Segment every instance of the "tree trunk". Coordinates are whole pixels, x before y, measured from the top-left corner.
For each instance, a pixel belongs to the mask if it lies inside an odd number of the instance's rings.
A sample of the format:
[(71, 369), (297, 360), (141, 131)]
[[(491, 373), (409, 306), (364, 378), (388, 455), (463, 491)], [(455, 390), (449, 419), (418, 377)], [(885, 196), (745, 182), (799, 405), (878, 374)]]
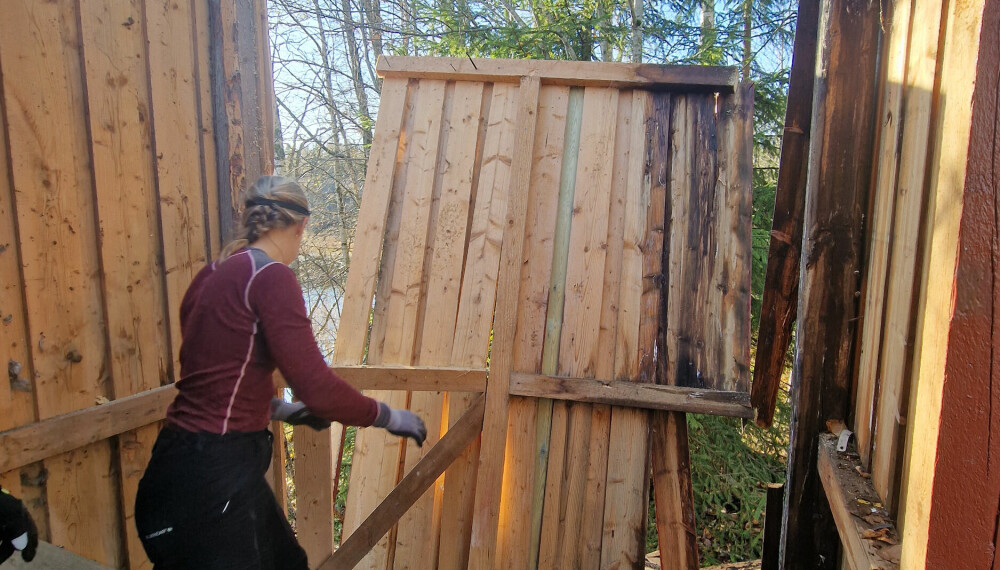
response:
[(371, 145), (373, 134), (373, 122), (370, 116), (368, 99), (361, 73), (357, 42), (355, 36), (355, 23), (353, 18), (350, 0), (341, 0), (342, 18), (344, 34), (347, 46), (348, 58), (352, 81), (358, 106), (363, 141), (366, 147)]
[(632, 61), (635, 63), (642, 63), (643, 53), (643, 23), (644, 7), (643, 0), (632, 0), (632, 47)]

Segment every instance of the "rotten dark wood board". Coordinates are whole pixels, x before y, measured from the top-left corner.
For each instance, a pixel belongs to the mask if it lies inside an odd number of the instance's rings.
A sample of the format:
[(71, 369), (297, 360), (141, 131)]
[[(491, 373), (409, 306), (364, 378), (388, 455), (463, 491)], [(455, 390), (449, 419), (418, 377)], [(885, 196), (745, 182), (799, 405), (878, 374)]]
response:
[(728, 392), (623, 381), (612, 381), (587, 378), (573, 378), (520, 373), (512, 374), (510, 394), (520, 396), (536, 397), (646, 409), (709, 414), (751, 419), (754, 411), (749, 407), (749, 395), (744, 392)]
[(798, 312), (796, 353), (792, 389), (791, 446), (788, 464), (781, 564), (793, 561), (798, 566), (833, 570), (836, 563), (836, 544), (829, 540), (837, 531), (817, 474), (817, 439), (827, 419), (847, 417), (854, 360), (853, 355), (860, 286), (859, 276), (864, 264), (864, 222), (874, 149), (878, 44), (880, 36), (880, 7), (863, 0), (822, 0), (820, 39), (813, 109), (813, 133), (809, 155), (809, 182), (805, 201)]
[(820, 0), (802, 0), (799, 4), (788, 97), (773, 215), (751, 395), (751, 403), (757, 412), (757, 423), (763, 427), (771, 425), (797, 308), (802, 230), (808, 168), (808, 155), (811, 132)]

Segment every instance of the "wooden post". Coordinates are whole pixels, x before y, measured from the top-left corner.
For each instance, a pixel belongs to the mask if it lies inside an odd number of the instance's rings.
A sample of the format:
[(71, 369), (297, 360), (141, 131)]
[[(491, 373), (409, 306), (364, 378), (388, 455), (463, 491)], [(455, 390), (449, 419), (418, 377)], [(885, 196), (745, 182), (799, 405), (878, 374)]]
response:
[(767, 488), (761, 570), (779, 570), (780, 545), (783, 509), (784, 484), (770, 484)]
[(808, 168), (807, 158), (811, 131), (816, 52), (820, 0), (802, 0), (799, 5), (780, 162), (773, 215), (771, 237), (758, 335), (758, 340), (750, 404), (757, 410), (757, 423), (765, 427), (771, 425), (778, 390), (792, 331), (797, 305), (803, 214)]
[(863, 230), (873, 150), (876, 74), (879, 34), (879, 7), (864, 0), (823, 0), (812, 120), (813, 126), (809, 157), (809, 172), (804, 215), (798, 315), (798, 339), (792, 385), (791, 449), (788, 462), (782, 556), (782, 568), (833, 568), (836, 562), (836, 529), (817, 474), (817, 438), (827, 418), (845, 418), (849, 407), (860, 271), (864, 256)]

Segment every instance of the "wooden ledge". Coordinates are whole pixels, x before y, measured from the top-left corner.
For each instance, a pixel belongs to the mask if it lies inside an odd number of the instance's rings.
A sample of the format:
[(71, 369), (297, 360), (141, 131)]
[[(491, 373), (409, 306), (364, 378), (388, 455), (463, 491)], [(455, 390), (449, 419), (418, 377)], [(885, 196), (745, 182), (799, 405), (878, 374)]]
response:
[(728, 392), (623, 381), (610, 381), (581, 378), (559, 377), (534, 374), (514, 373), (511, 377), (510, 395), (536, 397), (646, 409), (675, 411), (747, 418), (753, 418), (753, 410), (749, 405), (749, 394), (741, 392)]
[(641, 88), (682, 92), (708, 92), (733, 93), (739, 82), (739, 69), (735, 67), (643, 64), (598, 62), (437, 57), (383, 56), (377, 61), (377, 73), (382, 77), (400, 77), (424, 79), (455, 80), (516, 83), (524, 76), (537, 76), (542, 84), (628, 88)]
[(899, 569), (900, 541), (898, 531), (883, 506), (869, 478), (862, 476), (859, 469), (860, 465), (853, 441), (845, 454), (836, 451), (837, 437), (831, 434), (822, 434), (820, 438), (818, 454), (818, 471), (838, 529), (848, 567), (857, 570), (882, 569), (880, 570)]

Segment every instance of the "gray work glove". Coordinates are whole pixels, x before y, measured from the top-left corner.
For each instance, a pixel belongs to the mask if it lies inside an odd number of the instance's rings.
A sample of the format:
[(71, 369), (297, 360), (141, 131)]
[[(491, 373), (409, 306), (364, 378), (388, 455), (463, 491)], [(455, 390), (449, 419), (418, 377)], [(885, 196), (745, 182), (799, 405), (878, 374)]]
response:
[(301, 402), (288, 403), (276, 397), (271, 399), (271, 419), (281, 421), (293, 425), (305, 425), (317, 431), (321, 431), (330, 427), (331, 423), (330, 421), (315, 415)]
[(385, 429), (394, 435), (412, 438), (421, 447), (426, 439), (427, 430), (421, 418), (408, 410), (400, 410), (391, 408), (386, 404), (379, 401), (379, 414), (372, 426)]

